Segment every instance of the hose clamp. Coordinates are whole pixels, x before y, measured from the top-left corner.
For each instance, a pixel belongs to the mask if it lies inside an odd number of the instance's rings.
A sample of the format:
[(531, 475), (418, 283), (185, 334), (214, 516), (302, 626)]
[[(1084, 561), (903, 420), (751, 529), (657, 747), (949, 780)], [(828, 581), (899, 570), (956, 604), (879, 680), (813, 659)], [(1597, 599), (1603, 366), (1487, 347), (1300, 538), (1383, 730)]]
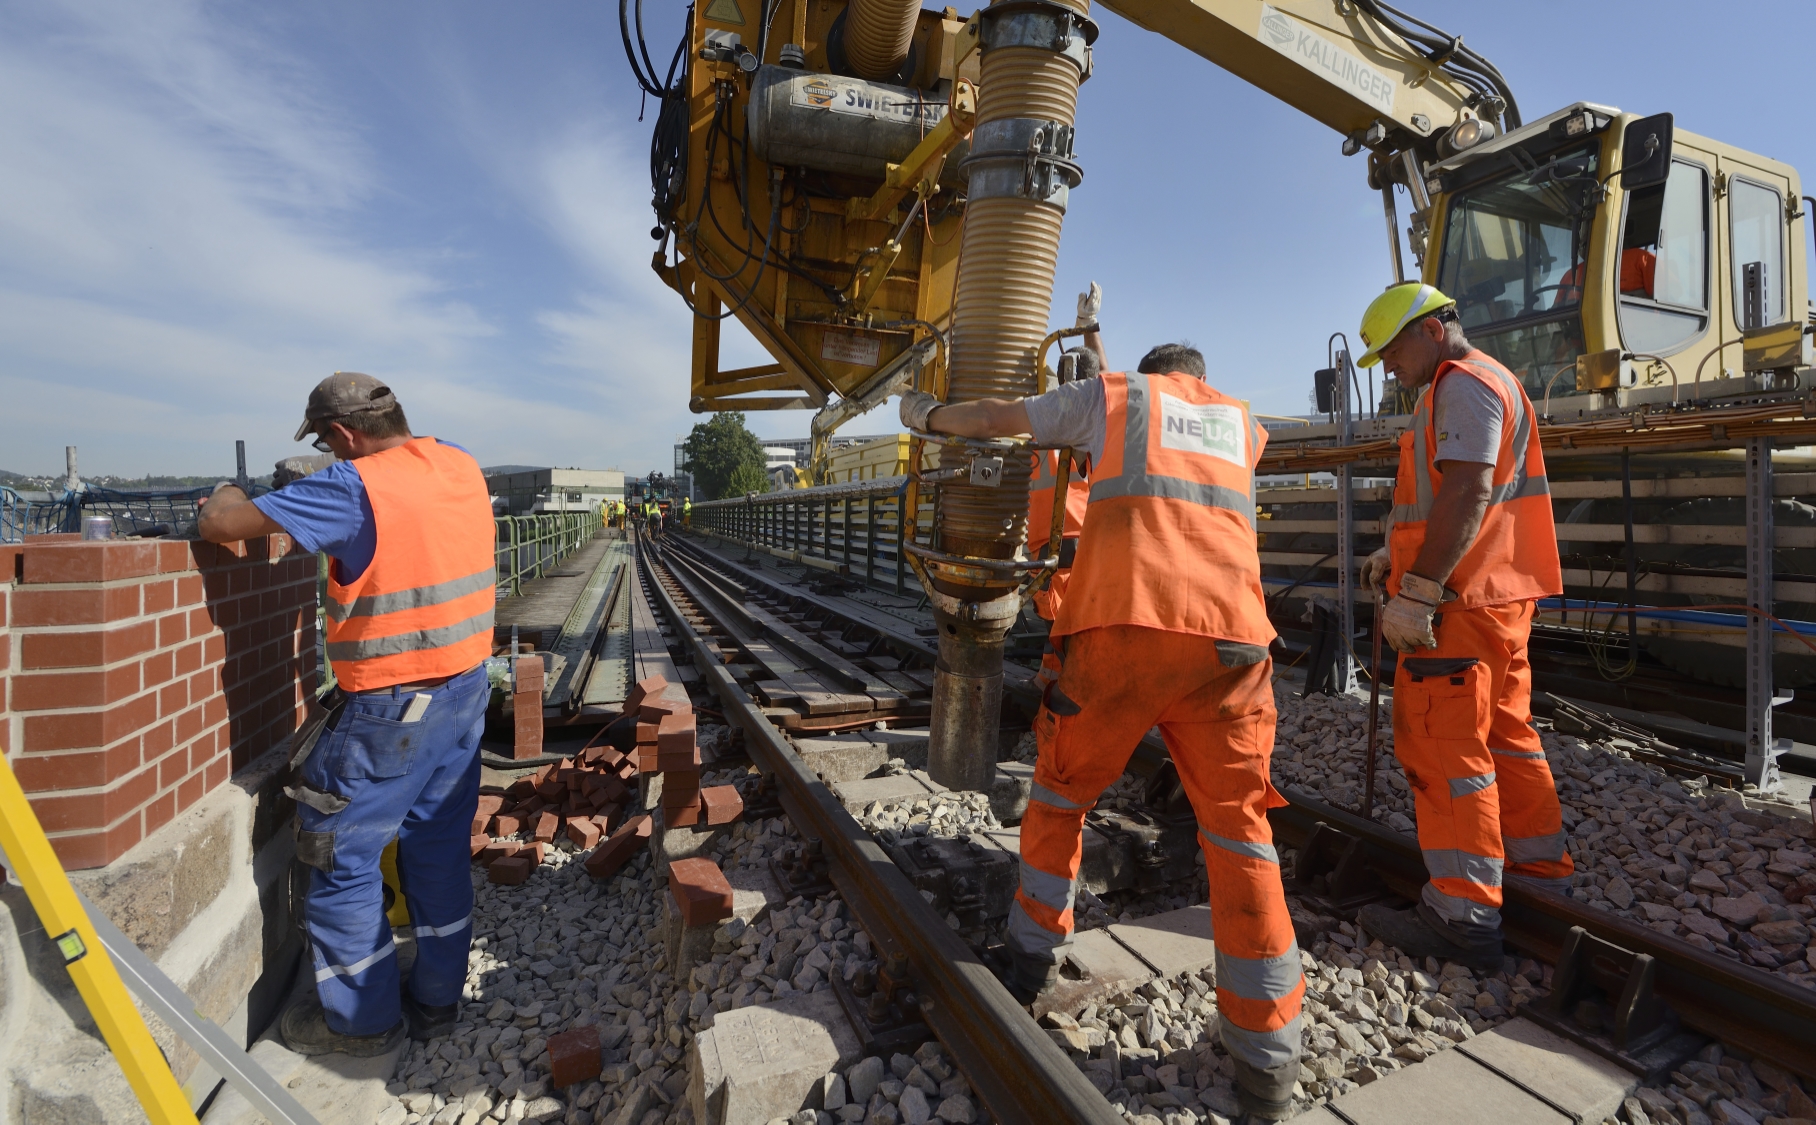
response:
[(1098, 36), (1098, 26), (1085, 15), (1052, 0), (999, 0), (980, 11), (979, 47), (981, 52), (1004, 47), (1023, 47), (1050, 51), (1070, 58), (1079, 69), (1082, 81), (1091, 71), (1090, 46)]
[(961, 165), (968, 179), (967, 196), (970, 201), (992, 198), (1027, 198), (1066, 210), (1069, 190), (1082, 182), (1082, 167), (1073, 154), (1075, 128), (1062, 122), (1030, 118), (1010, 118), (981, 123), (973, 130), (970, 154)]

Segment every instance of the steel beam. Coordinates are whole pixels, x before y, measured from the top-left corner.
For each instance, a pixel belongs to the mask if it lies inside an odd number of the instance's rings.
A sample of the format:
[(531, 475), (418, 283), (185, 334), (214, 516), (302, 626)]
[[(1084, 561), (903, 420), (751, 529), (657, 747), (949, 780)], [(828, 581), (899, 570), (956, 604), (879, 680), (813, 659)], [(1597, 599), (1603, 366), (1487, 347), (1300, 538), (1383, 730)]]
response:
[(1746, 616), (1746, 719), (1745, 782), (1763, 793), (1779, 790), (1783, 784), (1777, 764), (1778, 755), (1790, 749), (1789, 741), (1775, 738), (1772, 731), (1772, 709), (1792, 697), (1790, 689), (1778, 694), (1773, 685), (1773, 623), (1761, 613), (1770, 614), (1773, 606), (1773, 523), (1772, 438), (1750, 438), (1746, 444), (1746, 558), (1747, 604), (1753, 611)]

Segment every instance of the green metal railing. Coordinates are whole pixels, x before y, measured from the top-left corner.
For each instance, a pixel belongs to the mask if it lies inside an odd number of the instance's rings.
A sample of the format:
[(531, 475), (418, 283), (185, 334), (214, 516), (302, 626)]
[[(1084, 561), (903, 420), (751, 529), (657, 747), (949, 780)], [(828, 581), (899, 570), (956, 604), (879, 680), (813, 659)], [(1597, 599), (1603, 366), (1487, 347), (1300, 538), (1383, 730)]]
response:
[[(902, 592), (918, 585), (903, 557), (904, 527), (902, 513), (907, 477), (892, 477), (803, 489), (786, 490), (694, 504), (692, 529), (766, 553)], [(912, 541), (924, 547), (931, 542), (933, 502), (927, 497), (922, 502)]]
[(600, 509), (596, 506), (583, 511), (495, 517), (496, 526), (497, 585), (501, 595), (514, 596), (521, 593), (523, 580), (538, 578), (592, 538), (602, 526)]

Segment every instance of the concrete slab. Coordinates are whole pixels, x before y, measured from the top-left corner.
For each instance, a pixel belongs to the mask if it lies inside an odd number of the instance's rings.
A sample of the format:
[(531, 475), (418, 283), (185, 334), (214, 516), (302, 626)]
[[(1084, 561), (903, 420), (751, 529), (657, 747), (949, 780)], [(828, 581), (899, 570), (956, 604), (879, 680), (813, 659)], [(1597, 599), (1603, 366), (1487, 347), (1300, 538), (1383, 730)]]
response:
[(933, 791), (924, 783), (911, 774), (859, 779), (830, 785), (832, 790), (848, 811), (859, 816), (870, 803), (879, 801), (887, 803), (918, 800), (930, 796)]
[(1486, 1125), (1575, 1125), (1572, 1118), (1456, 1050), (1446, 1050), (1416, 1065), (1394, 1072), (1331, 1103), (1337, 1115), (1354, 1125), (1405, 1125), (1410, 1122), (1482, 1123)]
[(724, 872), (733, 892), (733, 916), (752, 924), (762, 919), (772, 910), (785, 904), (787, 899), (768, 867), (733, 868)]
[(1155, 970), (1158, 976), (1167, 978), (1198, 971), (1214, 964), (1215, 956), (1210, 909), (1208, 905), (1200, 904), (1108, 927), (1111, 934)]
[(1076, 934), (1066, 951), (1057, 983), (1037, 999), (1032, 1010), (1036, 1018), (1053, 1010), (1074, 1013), (1087, 1004), (1097, 1002), (1121, 992), (1131, 991), (1154, 977), (1154, 971), (1138, 957), (1120, 944), (1106, 930), (1088, 930)]
[[(275, 1022), (249, 1050), (250, 1056), (320, 1122), (371, 1122), (395, 1099), (384, 1090), (411, 1041), (406, 1037), (397, 1049), (385, 1055), (362, 1059), (340, 1054), (306, 1057), (291, 1051), (282, 1044)], [(201, 1119), (202, 1125), (266, 1125), (266, 1118), (234, 1088), (224, 1087)], [(311, 973), (299, 973), (291, 1001), (315, 989)]]
[(1580, 1122), (1597, 1123), (1614, 1115), (1621, 1103), (1638, 1085), (1638, 1076), (1526, 1019), (1516, 1019), (1460, 1044), (1455, 1048), (1512, 1082), (1573, 1115)]
[(1320, 1105), (1304, 1113), (1289, 1119), (1297, 1125), (1347, 1125), (1344, 1121), (1335, 1114), (1326, 1106)]
[(654, 871), (659, 878), (666, 878), (669, 863), (673, 860), (698, 857), (707, 854), (729, 827), (725, 825), (715, 826), (700, 826), (659, 829), (651, 832), (648, 845)]
[(1025, 812), (1033, 782), (1034, 767), (1032, 763), (1012, 762), (1003, 762), (998, 765), (990, 795), (992, 811), (999, 821), (1006, 823), (1019, 821)]
[(689, 1102), (697, 1125), (760, 1125), (806, 1108), (820, 1081), (829, 1071), (854, 1064), (861, 1055), (860, 1043), (833, 991), (828, 990), (767, 1004), (740, 1008), (716, 1015), (713, 1026), (697, 1034), (691, 1049)]
[(828, 784), (845, 783), (861, 780), (882, 768), (889, 758), (888, 750), (865, 739), (840, 736), (835, 738), (804, 738), (795, 740), (794, 747), (806, 765)]

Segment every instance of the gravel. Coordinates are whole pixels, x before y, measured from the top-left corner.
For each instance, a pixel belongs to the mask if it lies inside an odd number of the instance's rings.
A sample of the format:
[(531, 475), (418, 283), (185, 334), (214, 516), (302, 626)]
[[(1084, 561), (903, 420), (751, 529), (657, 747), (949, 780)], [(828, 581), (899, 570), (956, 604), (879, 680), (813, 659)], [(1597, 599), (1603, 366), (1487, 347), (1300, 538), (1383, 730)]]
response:
[[(1541, 726), (1541, 738), (1556, 782), (1576, 870), (1571, 893), (1593, 908), (1608, 911), (1709, 951), (1777, 973), (1805, 987), (1816, 987), (1811, 931), (1816, 931), (1816, 856), (1809, 839), (1816, 831), (1793, 805), (1755, 800), (1693, 780), (1677, 779), (1631, 756), (1618, 742), (1588, 743)], [(1282, 684), (1275, 685), (1280, 721), (1273, 764), (1275, 785), (1304, 791), (1335, 805), (1359, 806), (1368, 705), (1350, 697), (1300, 699)], [(1383, 704), (1376, 796), (1377, 818), (1398, 831), (1413, 835), (1412, 806), (1404, 775), (1392, 757), (1392, 732)]]

